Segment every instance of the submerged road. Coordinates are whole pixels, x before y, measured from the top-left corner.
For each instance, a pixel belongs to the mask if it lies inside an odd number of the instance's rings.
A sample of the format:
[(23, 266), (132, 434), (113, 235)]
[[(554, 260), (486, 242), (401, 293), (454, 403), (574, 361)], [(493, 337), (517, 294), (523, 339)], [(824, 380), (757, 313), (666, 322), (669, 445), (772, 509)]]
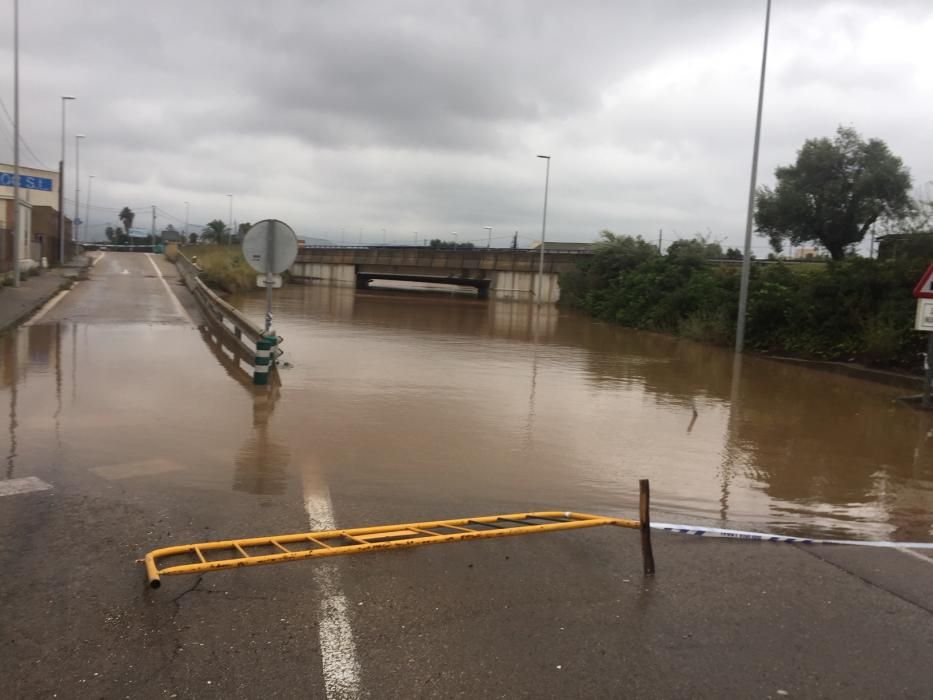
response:
[[(166, 577), (156, 592), (146, 587), (138, 558), (155, 547), (214, 539), (515, 511), (515, 502), (451, 472), (447, 491), (427, 493), (412, 479), (402, 498), (379, 483), (328, 469), (326, 448), (353, 455), (355, 433), (303, 434), (304, 417), (284, 414), (235, 380), (222, 358), (198, 329), (202, 320), (170, 264), (155, 255), (106, 253), (82, 282), (16, 335), (3, 339), (0, 402), (9, 407), (0, 488), (0, 654), (8, 697), (306, 697), (313, 698), (504, 697), (928, 697), (933, 683), (933, 561), (922, 554), (734, 542), (655, 534), (656, 577), (642, 577), (637, 532), (601, 528), (220, 572), (198, 577)], [(410, 444), (438, 450), (444, 435), (420, 435), (414, 426)], [(539, 504), (530, 499), (523, 507), (565, 508), (563, 503)]]

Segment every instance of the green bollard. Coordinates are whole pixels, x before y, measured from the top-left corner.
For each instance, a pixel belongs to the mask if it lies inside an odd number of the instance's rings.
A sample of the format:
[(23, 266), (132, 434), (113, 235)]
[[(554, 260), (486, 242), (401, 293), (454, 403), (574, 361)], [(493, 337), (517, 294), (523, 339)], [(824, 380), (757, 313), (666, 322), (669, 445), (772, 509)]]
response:
[(269, 372), (273, 364), (273, 357), (272, 357), (277, 340), (275, 336), (263, 336), (257, 342), (254, 363), (253, 385), (264, 385), (268, 384)]

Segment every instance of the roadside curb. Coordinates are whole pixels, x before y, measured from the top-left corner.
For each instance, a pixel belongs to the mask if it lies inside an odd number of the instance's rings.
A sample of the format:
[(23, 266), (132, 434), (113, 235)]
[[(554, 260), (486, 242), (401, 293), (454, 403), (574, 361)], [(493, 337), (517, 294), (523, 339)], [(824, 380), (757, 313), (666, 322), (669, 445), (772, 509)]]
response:
[(61, 283), (50, 292), (36, 300), (32, 307), (24, 312), (12, 321), (4, 325), (0, 326), (0, 334), (5, 334), (23, 324), (48, 302), (62, 291), (70, 289), (82, 276), (78, 275), (73, 277), (63, 277)]
[(923, 376), (915, 376), (842, 363), (772, 355), (762, 355), (768, 359), (788, 364), (793, 364), (819, 370), (840, 374), (854, 378), (909, 390), (921, 390), (923, 385)]

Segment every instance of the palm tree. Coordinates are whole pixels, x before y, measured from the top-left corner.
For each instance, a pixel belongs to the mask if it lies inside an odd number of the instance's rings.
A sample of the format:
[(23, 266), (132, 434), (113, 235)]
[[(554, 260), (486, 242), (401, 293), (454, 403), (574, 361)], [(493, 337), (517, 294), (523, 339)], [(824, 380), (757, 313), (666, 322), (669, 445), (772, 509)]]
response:
[(128, 235), (136, 214), (128, 207), (124, 207), (118, 217), (123, 224), (126, 234)]
[(201, 237), (202, 240), (218, 243), (221, 243), (226, 232), (227, 228), (222, 220), (215, 219), (206, 226), (202, 232)]

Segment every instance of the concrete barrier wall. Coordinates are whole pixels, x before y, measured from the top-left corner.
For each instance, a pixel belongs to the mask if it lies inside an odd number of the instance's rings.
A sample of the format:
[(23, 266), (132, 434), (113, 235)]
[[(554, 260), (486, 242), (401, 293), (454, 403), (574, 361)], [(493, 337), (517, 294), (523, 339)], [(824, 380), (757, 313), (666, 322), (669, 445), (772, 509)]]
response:
[(302, 263), (297, 261), (290, 269), (292, 278), (296, 281), (307, 284), (325, 284), (333, 286), (354, 286), (356, 282), (356, 266), (352, 264), (334, 264), (315, 262)]
[[(489, 293), (498, 299), (506, 299), (530, 301), (537, 300), (538, 290), (538, 273), (501, 271), (488, 274), (491, 280)], [(542, 294), (544, 303), (556, 303), (560, 297), (559, 275), (555, 273), (545, 273), (543, 277)]]

